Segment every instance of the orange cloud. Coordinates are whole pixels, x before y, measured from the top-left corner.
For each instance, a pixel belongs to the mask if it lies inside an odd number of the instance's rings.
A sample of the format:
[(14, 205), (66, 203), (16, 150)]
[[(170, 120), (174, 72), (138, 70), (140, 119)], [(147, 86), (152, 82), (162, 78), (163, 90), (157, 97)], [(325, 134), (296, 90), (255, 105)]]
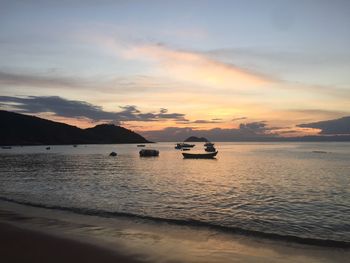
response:
[(214, 89), (226, 88), (227, 89), (231, 88), (240, 89), (255, 88), (270, 82), (271, 80), (258, 74), (246, 71), (232, 65), (213, 60), (199, 53), (175, 50), (170, 49), (164, 46), (158, 45), (145, 45), (133, 47), (124, 51), (123, 54), (127, 59), (138, 59), (143, 58), (159, 64), (156, 67), (157, 72), (171, 78), (181, 81), (193, 83), (197, 85), (208, 86)]

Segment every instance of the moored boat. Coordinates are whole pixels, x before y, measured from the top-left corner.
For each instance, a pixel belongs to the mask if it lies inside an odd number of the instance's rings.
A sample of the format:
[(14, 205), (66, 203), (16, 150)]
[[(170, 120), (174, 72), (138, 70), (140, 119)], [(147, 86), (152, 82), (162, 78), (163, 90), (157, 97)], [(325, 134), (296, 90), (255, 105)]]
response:
[(217, 155), (218, 151), (211, 153), (182, 153), (183, 157), (187, 159), (211, 159), (215, 157)]
[(190, 148), (192, 148), (196, 145), (194, 144), (181, 143), (177, 143), (175, 147), (175, 149)]
[(158, 150), (150, 149), (142, 149), (139, 153), (141, 158), (142, 157), (155, 157), (159, 156), (159, 152)]
[(207, 146), (205, 149), (206, 152), (216, 152), (216, 148), (213, 146)]

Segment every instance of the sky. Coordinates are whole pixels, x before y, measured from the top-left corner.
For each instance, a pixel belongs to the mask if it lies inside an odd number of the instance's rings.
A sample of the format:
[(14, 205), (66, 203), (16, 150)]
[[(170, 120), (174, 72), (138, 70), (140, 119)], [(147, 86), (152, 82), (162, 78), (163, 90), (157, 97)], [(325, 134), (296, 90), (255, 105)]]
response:
[(187, 1), (103, 1), (91, 0), (33, 1), (0, 0), (0, 108), (64, 122), (84, 128), (101, 123), (114, 123), (145, 134), (153, 139), (163, 138), (175, 133), (199, 131), (219, 131), (223, 134), (256, 134), (288, 136), (316, 134), (323, 131), (304, 124), (350, 116), (350, 0), (297, 0), (293, 1), (275, 0)]

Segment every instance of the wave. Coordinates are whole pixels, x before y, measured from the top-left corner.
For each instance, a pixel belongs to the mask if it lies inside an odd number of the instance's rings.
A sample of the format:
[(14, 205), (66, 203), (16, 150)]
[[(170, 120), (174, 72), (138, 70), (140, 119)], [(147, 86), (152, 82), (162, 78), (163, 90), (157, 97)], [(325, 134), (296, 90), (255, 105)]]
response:
[(95, 216), (108, 218), (119, 217), (140, 219), (151, 222), (156, 222), (195, 227), (203, 227), (215, 230), (248, 236), (257, 237), (288, 242), (295, 242), (295, 243), (311, 245), (327, 247), (346, 248), (350, 248), (350, 242), (337, 240), (326, 239), (308, 238), (296, 236), (279, 234), (246, 229), (235, 227), (224, 226), (192, 219), (187, 220), (156, 217), (123, 212), (114, 212), (102, 210), (85, 208), (69, 207), (28, 202), (29, 201), (22, 201), (0, 196), (0, 200), (33, 207), (72, 212), (77, 214)]

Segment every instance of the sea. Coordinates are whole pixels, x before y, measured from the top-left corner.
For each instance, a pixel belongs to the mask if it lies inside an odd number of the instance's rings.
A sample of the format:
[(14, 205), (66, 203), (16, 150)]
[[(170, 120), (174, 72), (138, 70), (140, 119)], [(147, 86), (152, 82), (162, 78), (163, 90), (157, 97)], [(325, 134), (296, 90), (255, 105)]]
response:
[[(61, 146), (51, 145), (48, 151), (45, 146), (18, 146), (11, 149), (0, 149), (0, 200), (28, 206), (103, 218), (125, 218), (190, 227), (201, 227), (238, 235), (252, 236), (270, 240), (283, 240), (287, 242), (346, 248), (350, 248), (350, 143), (346, 142), (299, 143), (293, 142), (254, 143), (238, 142), (219, 142), (214, 145), (219, 151), (216, 159), (184, 159), (181, 150), (174, 149), (175, 143), (164, 143), (146, 144), (146, 149), (156, 149), (160, 151), (159, 157), (142, 158), (138, 155), (141, 148), (134, 144)], [(203, 143), (198, 143), (190, 152), (204, 152)], [(118, 152), (116, 157), (108, 156), (111, 151)]]

